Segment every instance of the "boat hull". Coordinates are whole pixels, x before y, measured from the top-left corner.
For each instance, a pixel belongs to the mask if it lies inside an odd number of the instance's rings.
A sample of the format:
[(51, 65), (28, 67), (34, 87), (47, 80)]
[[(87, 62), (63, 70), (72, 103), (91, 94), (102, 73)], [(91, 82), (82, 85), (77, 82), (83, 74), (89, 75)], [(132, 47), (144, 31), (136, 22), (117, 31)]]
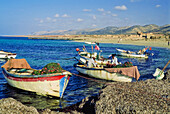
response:
[(77, 71), (81, 73), (89, 76), (92, 77), (101, 79), (114, 81), (125, 82), (132, 82), (132, 78), (118, 73), (111, 73), (103, 69), (97, 68), (93, 68), (81, 67), (77, 65), (75, 65)]
[(0, 59), (4, 59), (8, 57), (7, 56), (6, 54), (0, 54)]
[(68, 74), (56, 75), (52, 75), (52, 74), (44, 76), (43, 75), (39, 76), (30, 76), (16, 75), (9, 73), (3, 68), (3, 73), (5, 78), (9, 85), (11, 85), (13, 87), (28, 91), (35, 92), (40, 95), (48, 95), (58, 97), (62, 97), (65, 90), (69, 81), (70, 76)]
[(15, 54), (8, 54), (7, 58), (9, 59), (14, 58), (16, 58), (17, 55)]
[(124, 56), (129, 57), (142, 58), (147, 58), (149, 57), (145, 55), (141, 55), (131, 54), (122, 53), (120, 53), (118, 54)]
[(116, 49), (117, 51), (117, 55), (125, 56), (128, 57), (141, 58), (148, 58), (148, 56), (144, 54), (135, 54), (135, 52), (129, 51), (128, 51), (130, 53), (127, 53), (127, 52), (126, 50)]
[(5, 59), (16, 58), (17, 54), (3, 51), (0, 51), (0, 59)]

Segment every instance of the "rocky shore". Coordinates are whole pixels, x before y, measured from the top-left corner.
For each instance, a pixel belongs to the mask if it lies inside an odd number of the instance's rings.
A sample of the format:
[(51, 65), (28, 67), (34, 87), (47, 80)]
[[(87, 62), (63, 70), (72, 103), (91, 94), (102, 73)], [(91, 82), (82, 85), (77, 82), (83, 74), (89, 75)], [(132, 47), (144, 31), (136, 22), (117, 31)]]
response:
[(67, 113), (76, 114), (83, 113), (81, 114), (87, 113), (106, 114), (110, 113), (111, 114), (133, 113), (140, 114), (166, 114), (170, 113), (170, 92), (169, 86), (170, 78), (170, 71), (169, 69), (166, 73), (166, 77), (162, 80), (149, 79), (145, 81), (135, 82), (129, 83), (117, 82), (107, 83), (105, 87), (101, 90), (99, 96), (92, 97), (88, 97), (82, 100), (83, 101), (74, 105), (63, 109), (59, 109), (54, 111), (50, 110), (51, 109), (38, 110), (33, 107), (28, 107), (19, 102), (12, 98), (8, 98), (2, 99), (0, 101), (0, 113), (6, 114), (13, 113), (21, 113), (38, 114), (54, 114), (63, 113), (61, 114)]

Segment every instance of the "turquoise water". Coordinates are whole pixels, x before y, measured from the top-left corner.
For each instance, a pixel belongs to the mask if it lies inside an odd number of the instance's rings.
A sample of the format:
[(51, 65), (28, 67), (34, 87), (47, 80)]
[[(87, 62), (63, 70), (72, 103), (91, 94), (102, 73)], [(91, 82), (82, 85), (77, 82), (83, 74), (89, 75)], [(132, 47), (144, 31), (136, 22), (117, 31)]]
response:
[[(88, 51), (91, 51), (91, 46), (87, 44), (70, 41), (60, 40), (32, 40), (25, 38), (0, 37), (0, 49), (10, 52), (17, 53), (17, 58), (25, 58), (33, 69), (40, 69), (50, 62), (55, 62), (59, 63), (64, 69), (76, 74), (78, 73), (72, 65), (77, 62), (73, 57), (77, 55), (76, 48), (82, 49), (83, 45), (85, 45)], [(3, 76), (1, 68), (0, 71), (0, 98), (12, 97), (16, 99), (24, 104), (29, 106), (33, 106), (39, 109), (47, 108), (52, 109), (62, 108), (76, 103), (80, 101), (84, 98), (88, 96), (97, 95), (99, 90), (102, 86), (102, 84), (79, 77), (73, 75), (70, 79), (69, 83), (64, 94), (63, 99), (53, 98), (37, 95), (33, 93), (20, 90), (14, 88), (9, 86)], [(123, 63), (127, 61), (131, 61), (135, 65), (137, 65), (141, 76), (139, 80), (145, 80), (149, 79), (154, 78), (152, 75), (157, 67), (163, 69), (163, 68), (170, 58), (170, 49), (166, 48), (160, 48), (152, 47), (151, 52), (155, 54), (148, 59), (127, 58), (119, 57), (118, 56), (118, 60)], [(102, 54), (104, 57), (108, 57), (110, 54), (115, 53), (115, 49), (117, 48), (135, 51), (138, 51), (146, 46), (123, 45), (119, 44), (113, 44), (100, 44), (100, 49), (103, 51)], [(2, 60), (1, 59), (0, 63), (1, 67), (6, 61)], [(170, 65), (166, 68), (170, 70)]]

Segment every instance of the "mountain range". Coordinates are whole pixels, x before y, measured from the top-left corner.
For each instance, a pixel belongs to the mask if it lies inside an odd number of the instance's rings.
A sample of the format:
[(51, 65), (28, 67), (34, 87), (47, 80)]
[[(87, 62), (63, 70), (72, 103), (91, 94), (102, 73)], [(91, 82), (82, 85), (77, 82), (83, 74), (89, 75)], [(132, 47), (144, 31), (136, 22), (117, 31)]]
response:
[(170, 24), (164, 25), (165, 26), (160, 26), (153, 24), (148, 24), (150, 25), (139, 26), (141, 25), (128, 26), (122, 27), (118, 27), (110, 26), (103, 28), (89, 29), (73, 30), (61, 30), (49, 31), (45, 31), (35, 32), (31, 35), (100, 35), (109, 34), (113, 35), (120, 34), (136, 34), (138, 32), (147, 33), (151, 33), (166, 34), (170, 34)]

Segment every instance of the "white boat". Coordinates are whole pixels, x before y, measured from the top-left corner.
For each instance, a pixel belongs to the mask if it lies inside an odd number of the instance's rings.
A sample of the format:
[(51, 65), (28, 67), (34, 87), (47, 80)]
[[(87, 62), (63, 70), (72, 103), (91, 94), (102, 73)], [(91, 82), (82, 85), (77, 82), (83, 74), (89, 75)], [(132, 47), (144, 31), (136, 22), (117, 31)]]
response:
[(10, 86), (20, 89), (28, 91), (35, 92), (40, 95), (48, 95), (58, 97), (63, 97), (63, 94), (67, 86), (68, 82), (70, 78), (71, 73), (67, 71), (65, 71), (61, 73), (43, 74), (39, 74), (35, 75), (32, 74), (35, 69), (32, 69), (25, 59), (9, 59), (2, 67), (2, 71), (6, 80)]
[(90, 58), (90, 57), (94, 57), (97, 59), (95, 60), (97, 64), (101, 65), (105, 65), (109, 62), (111, 62), (111, 60), (109, 59), (105, 59), (100, 57), (100, 53), (97, 57), (97, 52), (91, 53), (83, 51), (82, 52), (78, 52), (79, 56), (80, 56), (79, 60), (82, 61), (80, 62), (85, 64)]
[(16, 58), (17, 54), (16, 53), (6, 52), (1, 50), (0, 53), (0, 59), (5, 59)]
[(91, 42), (84, 42), (87, 44), (95, 44), (97, 43)]
[[(140, 76), (139, 72), (137, 68), (137, 66), (122, 68), (105, 68), (101, 67), (89, 68), (87, 66), (83, 65), (76, 64), (73, 66), (75, 66), (77, 71), (83, 74), (87, 75), (91, 77), (107, 80), (115, 81), (124, 82), (132, 82), (132, 80), (134, 77), (137, 81), (138, 80)], [(119, 73), (122, 72), (121, 74)], [(134, 72), (131, 72), (132, 71)]]
[(116, 49), (117, 53), (115, 54), (128, 57), (142, 58), (148, 58), (148, 55), (146, 54), (138, 54), (135, 52), (124, 50), (120, 49)]

